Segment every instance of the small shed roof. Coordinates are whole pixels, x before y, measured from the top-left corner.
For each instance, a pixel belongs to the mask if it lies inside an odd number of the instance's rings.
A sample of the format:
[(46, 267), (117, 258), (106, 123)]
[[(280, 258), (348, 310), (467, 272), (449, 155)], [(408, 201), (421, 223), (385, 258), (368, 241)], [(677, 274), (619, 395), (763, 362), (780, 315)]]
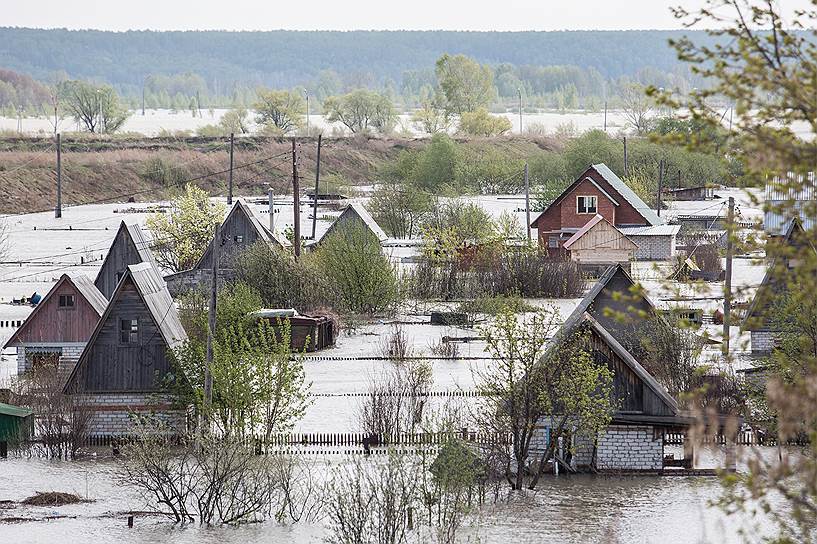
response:
[(31, 410), (17, 406), (9, 404), (4, 403), (0, 403), (0, 415), (19, 418), (23, 418), (31, 416), (33, 413)]
[(600, 223), (606, 223), (607, 226), (614, 231), (621, 235), (608, 241), (610, 242), (618, 242), (622, 245), (627, 246), (634, 250), (638, 248), (637, 244), (636, 244), (625, 235), (616, 227), (602, 216), (598, 213), (566, 241), (563, 247), (568, 250), (589, 232)]
[(649, 226), (619, 227), (618, 228), (621, 232), (628, 236), (670, 236), (677, 235), (680, 230), (681, 226), (677, 225), (663, 224), (665, 225)]

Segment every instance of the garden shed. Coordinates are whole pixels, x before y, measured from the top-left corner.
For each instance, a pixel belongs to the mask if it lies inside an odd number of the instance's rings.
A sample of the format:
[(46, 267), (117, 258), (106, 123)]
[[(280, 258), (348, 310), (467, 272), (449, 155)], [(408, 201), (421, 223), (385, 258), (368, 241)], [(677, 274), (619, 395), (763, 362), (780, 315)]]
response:
[(28, 437), (32, 436), (34, 427), (34, 416), (32, 411), (24, 408), (4, 403), (0, 403), (0, 458), (7, 457), (8, 443), (15, 443)]

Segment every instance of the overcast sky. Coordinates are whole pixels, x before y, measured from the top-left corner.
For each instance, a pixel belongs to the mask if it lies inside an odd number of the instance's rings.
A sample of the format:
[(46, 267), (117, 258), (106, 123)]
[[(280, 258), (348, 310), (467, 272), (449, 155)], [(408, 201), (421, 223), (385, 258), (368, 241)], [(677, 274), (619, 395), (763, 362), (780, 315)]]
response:
[[(379, 0), (317, 0), (285, 2), (281, 0), (33, 0), (0, 0), (0, 26), (51, 28), (122, 30), (137, 29), (176, 30), (210, 29), (251, 30), (289, 29), (298, 30), (410, 29), (493, 30), (664, 29), (680, 28), (680, 24), (670, 13), (669, 7), (681, 3), (688, 7), (702, 4), (703, 0), (538, 0), (413, 0), (397, 2)], [(808, 0), (781, 0), (785, 8), (794, 9), (809, 4)]]

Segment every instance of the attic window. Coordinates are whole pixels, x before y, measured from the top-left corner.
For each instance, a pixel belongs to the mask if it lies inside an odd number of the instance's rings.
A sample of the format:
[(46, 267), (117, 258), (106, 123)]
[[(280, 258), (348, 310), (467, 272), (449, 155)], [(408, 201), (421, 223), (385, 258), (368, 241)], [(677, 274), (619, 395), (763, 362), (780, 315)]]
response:
[(120, 342), (126, 344), (138, 344), (138, 319), (122, 319), (120, 322)]
[(62, 309), (73, 309), (75, 306), (75, 299), (74, 295), (68, 294), (63, 295), (59, 295), (58, 307)]
[(243, 235), (237, 235), (234, 237), (234, 241), (237, 243), (243, 243), (244, 240)]
[(577, 196), (577, 213), (582, 214), (597, 214), (597, 196)]

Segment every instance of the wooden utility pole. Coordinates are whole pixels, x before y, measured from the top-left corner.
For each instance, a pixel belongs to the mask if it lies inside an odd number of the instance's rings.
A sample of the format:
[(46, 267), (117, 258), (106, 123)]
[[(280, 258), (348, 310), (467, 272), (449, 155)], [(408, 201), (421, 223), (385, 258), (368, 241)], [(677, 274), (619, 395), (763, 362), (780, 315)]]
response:
[(274, 233), (275, 224), (274, 215), (274, 194), (271, 185), (268, 189), (268, 199), (269, 213), (270, 217), (269, 218), (269, 229), (271, 233)]
[(292, 144), (292, 170), (293, 192), (293, 210), (294, 214), (293, 225), (293, 237), (294, 255), (297, 261), (300, 256), (300, 246), (301, 242), (300, 225), (300, 207), (299, 182), (297, 168), (297, 152), (295, 139), (293, 137)]
[(731, 290), (732, 272), (733, 250), (734, 224), (734, 197), (729, 197), (728, 204), (729, 204), (726, 229), (727, 241), (726, 267), (725, 272), (723, 318), (723, 332), (722, 351), (725, 356), (729, 356), (730, 344), (731, 306), (731, 301), (732, 295)]
[(606, 100), (604, 103), (604, 131), (606, 134), (607, 130), (607, 112), (608, 104)]
[(232, 206), (233, 200), (233, 163), (234, 149), (234, 133), (231, 132), (230, 137), (229, 164), (228, 192), (227, 204)]
[(318, 139), (317, 147), (316, 170), (315, 185), (313, 209), (313, 215), (311, 239), (315, 241), (316, 235), (316, 225), (318, 209), (319, 180), (322, 134), (319, 134)]
[(680, 189), (681, 189), (682, 179), (682, 173), (680, 169), (678, 171), (678, 184), (677, 188)]
[(663, 185), (664, 169), (664, 160), (662, 159), (659, 163), (659, 172), (658, 183), (657, 192), (658, 190), (656, 207), (657, 209), (657, 214), (660, 218), (661, 212), (661, 202)]
[(518, 88), (519, 102), (519, 112), (520, 136), (523, 132), (522, 113), (522, 99), (521, 88)]
[(56, 169), (57, 189), (55, 213), (55, 218), (61, 218), (62, 214), (61, 185), (61, 133), (56, 133), (56, 158), (57, 164)]
[(529, 183), (529, 173), (528, 164), (526, 161), (524, 168), (524, 176), (525, 198), (526, 222), (527, 241), (530, 245), (531, 239), (531, 230), (530, 226), (531, 222), (530, 215)]
[(212, 369), (214, 348), (213, 344), (214, 340), (214, 334), (216, 327), (216, 315), (218, 283), (219, 255), (219, 251), (221, 243), (220, 230), (221, 225), (220, 222), (215, 225), (211, 256), (212, 260), (212, 270), (211, 292), (208, 316), (208, 331), (206, 351), (206, 362), (204, 380), (204, 418), (203, 422), (209, 432), (213, 392), (213, 386)]
[(628, 174), (628, 159), (627, 144), (627, 140), (626, 135), (623, 139), (624, 153), (624, 176), (626, 177)]

